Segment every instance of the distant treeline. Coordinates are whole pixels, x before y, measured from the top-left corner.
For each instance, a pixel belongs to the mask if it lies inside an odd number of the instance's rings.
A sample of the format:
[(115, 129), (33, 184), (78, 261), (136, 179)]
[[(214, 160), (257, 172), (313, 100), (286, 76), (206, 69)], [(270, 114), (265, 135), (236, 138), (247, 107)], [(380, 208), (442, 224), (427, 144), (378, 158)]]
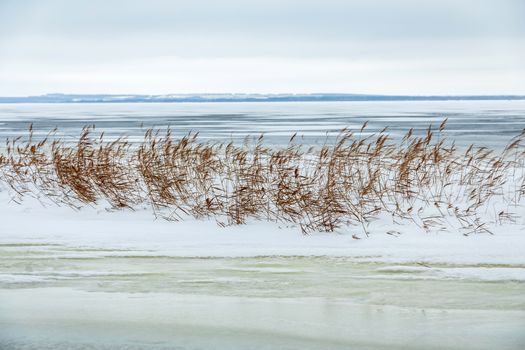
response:
[(425, 96), (382, 95), (350, 94), (319, 93), (321, 94), (184, 94), (162, 95), (121, 95), (99, 94), (50, 94), (35, 96), (11, 97), (0, 97), (0, 103), (108, 103), (153, 102), (161, 103), (192, 102), (282, 102), (349, 101), (436, 101), (459, 100), (525, 100), (525, 95), (465, 95), (435, 96), (433, 95)]

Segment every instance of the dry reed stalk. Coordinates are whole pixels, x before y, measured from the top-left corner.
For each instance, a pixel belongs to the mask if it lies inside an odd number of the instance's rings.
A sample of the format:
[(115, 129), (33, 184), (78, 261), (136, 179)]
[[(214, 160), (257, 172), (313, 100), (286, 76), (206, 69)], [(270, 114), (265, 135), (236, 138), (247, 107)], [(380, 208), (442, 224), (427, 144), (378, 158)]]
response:
[(322, 231), (332, 232), (346, 225), (358, 225), (368, 235), (368, 224), (380, 215), (389, 215), (395, 223), (408, 221), (426, 230), (443, 230), (451, 227), (460, 229), (465, 234), (490, 231), (485, 219), (488, 206), (498, 206), (495, 222), (516, 222), (516, 216), (509, 210), (513, 206), (521, 205), (525, 196), (525, 130), (511, 140), (502, 152), (471, 146), (463, 153), (452, 144), (447, 144), (441, 136), (446, 124), (446, 119), (435, 132), (430, 126), (423, 137), (415, 137), (410, 129), (400, 143), (390, 142), (386, 130), (374, 135), (362, 137), (366, 122), (357, 136), (348, 130), (342, 130), (333, 145), (307, 149), (294, 143), (295, 134), (286, 148), (274, 149), (265, 147), (262, 135), (252, 145), (247, 141), (242, 145), (215, 143), (199, 143), (197, 134), (190, 134), (175, 141), (169, 128), (164, 134), (154, 130), (146, 131), (143, 142), (137, 145), (130, 144), (124, 137), (107, 143), (103, 133), (93, 138), (94, 126), (83, 128), (77, 143), (73, 145), (48, 137), (38, 142), (33, 141), (33, 132), (31, 126), (26, 140), (16, 139), (7, 141), (4, 153), (0, 155), (0, 181), (9, 188), (16, 202), (28, 195), (77, 208), (105, 201), (114, 209), (129, 208), (146, 205), (151, 206), (157, 215), (170, 220), (179, 220), (187, 216), (199, 218), (215, 218), (220, 226), (245, 224), (249, 219), (283, 222), (299, 226), (303, 232)]

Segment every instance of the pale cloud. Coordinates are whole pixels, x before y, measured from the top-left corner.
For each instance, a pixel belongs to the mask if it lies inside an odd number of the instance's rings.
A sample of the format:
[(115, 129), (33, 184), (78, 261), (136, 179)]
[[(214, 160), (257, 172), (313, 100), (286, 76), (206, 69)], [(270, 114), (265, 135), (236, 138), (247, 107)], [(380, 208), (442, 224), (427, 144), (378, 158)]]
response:
[(382, 0), (360, 1), (239, 1), (84, 1), (23, 1), (1, 0), (0, 9), (0, 96), (39, 94), (50, 92), (83, 93), (280, 92), (327, 92), (417, 94), (525, 94), (525, 26), (521, 20), (525, 2), (517, 0), (441, 1)]

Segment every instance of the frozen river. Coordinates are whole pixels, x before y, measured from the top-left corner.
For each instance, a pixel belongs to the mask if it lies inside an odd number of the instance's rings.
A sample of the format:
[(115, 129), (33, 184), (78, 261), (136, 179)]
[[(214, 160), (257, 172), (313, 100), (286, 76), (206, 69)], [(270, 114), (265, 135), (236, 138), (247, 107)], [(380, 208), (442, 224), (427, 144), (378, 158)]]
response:
[[(74, 249), (58, 245), (0, 245), (2, 275), (0, 281), (0, 349), (273, 349), (522, 349), (525, 344), (525, 283), (510, 277), (493, 280), (469, 276), (463, 272), (481, 267), (467, 264), (389, 264), (342, 257), (266, 257), (236, 258), (216, 257), (202, 258), (155, 256), (135, 256), (131, 253), (114, 256), (107, 252), (83, 248)], [(516, 269), (517, 266), (497, 266), (486, 265), (486, 269)]]
[(191, 132), (199, 132), (201, 140), (227, 141), (243, 139), (246, 135), (257, 136), (262, 133), (269, 144), (286, 144), (293, 133), (301, 134), (300, 143), (319, 144), (325, 142), (327, 132), (335, 133), (344, 128), (358, 131), (365, 121), (369, 122), (367, 132), (378, 132), (387, 126), (391, 137), (396, 138), (413, 128), (420, 136), (431, 123), (436, 127), (445, 118), (449, 118), (446, 136), (462, 146), (472, 143), (499, 147), (525, 128), (525, 101), (408, 101), (395, 102), (377, 101), (373, 102), (309, 102), (241, 103), (158, 103), (74, 104), (0, 104), (0, 139), (27, 134), (28, 125), (33, 124), (37, 136), (45, 135), (55, 127), (59, 128), (59, 135), (64, 139), (76, 140), (82, 126), (93, 124), (110, 138), (127, 135), (131, 141), (141, 141), (146, 128), (166, 129), (169, 125), (174, 131), (175, 136), (181, 136)]
[[(17, 206), (0, 190), (0, 350), (34, 349), (73, 350), (262, 349), (525, 349), (525, 220), (518, 217), (518, 224), (496, 228), (495, 234), (467, 237), (447, 231), (432, 235), (396, 227), (400, 235), (387, 235), (390, 223), (369, 238), (356, 240), (350, 234), (302, 236), (296, 229), (257, 222), (241, 227), (219, 229), (214, 222), (167, 222), (154, 219), (149, 212), (109, 212), (99, 208), (87, 208), (77, 212), (69, 208), (45, 207), (28, 200)], [(0, 139), (25, 135), (31, 123), (39, 138), (57, 126), (61, 138), (74, 141), (83, 125), (94, 124), (110, 138), (126, 135), (133, 141), (140, 141), (145, 129), (172, 127), (177, 137), (191, 131), (200, 133), (202, 140), (242, 140), (245, 136), (264, 133), (268, 144), (284, 145), (295, 131), (304, 136), (300, 142), (315, 144), (325, 142), (326, 132), (335, 132), (345, 127), (357, 130), (369, 120), (368, 132), (376, 132), (387, 126), (395, 139), (413, 127), (417, 134), (449, 117), (446, 136), (461, 146), (473, 143), (499, 148), (525, 127), (525, 101), (441, 101), (437, 102), (234, 103), (131, 104), (0, 104)]]

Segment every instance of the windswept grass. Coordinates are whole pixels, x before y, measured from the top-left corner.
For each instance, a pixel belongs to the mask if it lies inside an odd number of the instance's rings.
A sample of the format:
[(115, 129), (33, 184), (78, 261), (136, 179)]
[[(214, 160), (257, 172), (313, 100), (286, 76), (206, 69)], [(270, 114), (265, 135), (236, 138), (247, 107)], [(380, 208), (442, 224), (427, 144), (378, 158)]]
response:
[(245, 224), (250, 219), (287, 223), (298, 226), (305, 233), (313, 231), (334, 231), (346, 226), (357, 226), (368, 235), (368, 223), (381, 217), (387, 217), (394, 223), (408, 222), (426, 231), (457, 229), (466, 235), (481, 232), (491, 233), (488, 225), (516, 221), (512, 209), (523, 204), (525, 196), (525, 130), (511, 140), (506, 148), (499, 152), (482, 147), (471, 146), (465, 150), (460, 150), (442, 138), (446, 120), (435, 130), (429, 127), (424, 137), (415, 137), (411, 130), (398, 142), (391, 141), (385, 131), (369, 136), (362, 136), (366, 123), (356, 135), (348, 130), (342, 130), (333, 144), (309, 148), (296, 144), (293, 136), (286, 148), (272, 148), (265, 146), (263, 137), (241, 145), (199, 142), (197, 134), (190, 134), (175, 141), (170, 131), (148, 130), (140, 144), (130, 144), (125, 137), (106, 143), (103, 133), (96, 135), (92, 126), (83, 129), (76, 144), (67, 144), (54, 137), (35, 142), (31, 128), (26, 139), (7, 140), (5, 150), (0, 156), (0, 182), (10, 189), (14, 201), (20, 202), (26, 195), (79, 209), (83, 206), (104, 202), (113, 209), (151, 207), (155, 215), (170, 220), (180, 220), (186, 217), (215, 219), (220, 226)]

